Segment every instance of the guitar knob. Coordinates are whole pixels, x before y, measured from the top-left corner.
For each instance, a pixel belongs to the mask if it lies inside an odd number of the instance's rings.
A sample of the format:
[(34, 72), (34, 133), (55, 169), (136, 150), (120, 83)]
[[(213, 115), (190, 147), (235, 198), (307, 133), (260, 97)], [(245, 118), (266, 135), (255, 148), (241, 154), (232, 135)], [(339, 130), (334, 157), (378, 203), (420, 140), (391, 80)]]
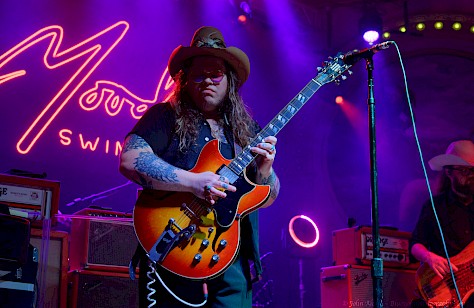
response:
[(204, 239), (201, 244), (203, 248), (207, 248), (208, 247), (210, 243), (209, 240), (205, 239)]
[(208, 236), (209, 238), (214, 230), (214, 228), (213, 227), (209, 227), (208, 230)]
[(211, 259), (212, 259), (212, 262), (217, 263), (218, 262), (220, 258), (219, 255), (215, 254), (214, 254)]
[(194, 257), (194, 261), (198, 262), (201, 261), (202, 257), (203, 256), (199, 253), (197, 253)]
[(227, 241), (224, 239), (219, 242), (219, 246), (222, 248), (225, 248), (227, 245)]

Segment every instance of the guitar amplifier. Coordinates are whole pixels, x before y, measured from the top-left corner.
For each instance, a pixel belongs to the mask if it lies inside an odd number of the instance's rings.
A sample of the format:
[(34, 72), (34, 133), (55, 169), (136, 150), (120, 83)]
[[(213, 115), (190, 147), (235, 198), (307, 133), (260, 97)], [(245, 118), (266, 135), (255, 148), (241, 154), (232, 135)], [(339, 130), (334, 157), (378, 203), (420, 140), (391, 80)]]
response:
[[(342, 265), (346, 264), (361, 265), (370, 265), (373, 258), (373, 243), (372, 228), (367, 226), (360, 226), (356, 227), (333, 231), (333, 265)], [(380, 239), (380, 254), (383, 261), (384, 267), (402, 267), (417, 268), (420, 263), (410, 263), (409, 252), (409, 241), (412, 233), (403, 231), (381, 228), (379, 229)]]
[(83, 270), (81, 271), (72, 271), (68, 273), (68, 308), (80, 308), (84, 307), (91, 308), (104, 308), (102, 307), (115, 308), (129, 307), (131, 308), (138, 307), (138, 279), (132, 281), (127, 273), (119, 273)]
[[(347, 265), (342, 265), (322, 268), (320, 276), (321, 282), (321, 308), (343, 308), (366, 307), (374, 307), (373, 300), (373, 287), (370, 266)], [(403, 269), (385, 268), (383, 274), (382, 284), (383, 290), (383, 306), (405, 308), (410, 307), (416, 287), (415, 276), (416, 271)]]
[(107, 217), (85, 216), (81, 217), (77, 215), (72, 218), (70, 239), (70, 270), (84, 270), (82, 269), (118, 272), (124, 272), (128, 273), (128, 266), (138, 244), (138, 241), (135, 234), (133, 224), (130, 218), (117, 218)]
[(52, 224), (56, 223), (54, 217), (58, 212), (59, 202), (59, 193), (60, 183), (55, 181), (16, 176), (4, 174), (0, 174), (0, 202), (7, 204), (11, 215), (27, 218), (32, 221), (32, 225), (41, 227), (43, 219), (52, 219)]
[(127, 213), (115, 211), (107, 209), (99, 208), (93, 208), (89, 207), (80, 210), (74, 213), (74, 215), (78, 215), (94, 217), (101, 217), (122, 218), (127, 218), (132, 219), (133, 217), (132, 213)]
[[(67, 282), (68, 260), (68, 249), (69, 245), (67, 232), (59, 231), (50, 231), (49, 236), (48, 252), (46, 276), (44, 291), (44, 297), (43, 301), (44, 307), (57, 308), (66, 308), (67, 300)], [(30, 244), (39, 249), (39, 254), (41, 255), (43, 231), (42, 229), (31, 228)]]

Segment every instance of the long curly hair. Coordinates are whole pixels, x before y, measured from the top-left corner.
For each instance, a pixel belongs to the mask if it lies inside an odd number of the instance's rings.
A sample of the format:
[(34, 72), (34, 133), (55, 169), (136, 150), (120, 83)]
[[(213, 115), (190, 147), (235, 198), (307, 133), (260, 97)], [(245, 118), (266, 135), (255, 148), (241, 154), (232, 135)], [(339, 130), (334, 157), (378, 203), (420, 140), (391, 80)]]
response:
[[(255, 128), (257, 124), (252, 118), (238, 91), (239, 89), (239, 81), (235, 72), (226, 64), (228, 84), (227, 95), (219, 111), (220, 115), (219, 124), (223, 127), (230, 124), (235, 142), (242, 147), (247, 146), (255, 135)], [(179, 147), (180, 151), (184, 151), (196, 142), (199, 124), (204, 118), (202, 114), (197, 108), (194, 103), (190, 98), (186, 90), (187, 69), (188, 65), (175, 76), (175, 87), (172, 95), (170, 101), (176, 113), (176, 132), (179, 137)]]
[(443, 169), (441, 173), (438, 176), (435, 188), (437, 193), (444, 193), (449, 191), (453, 188), (452, 187), (451, 179), (448, 177), (446, 167), (443, 167)]

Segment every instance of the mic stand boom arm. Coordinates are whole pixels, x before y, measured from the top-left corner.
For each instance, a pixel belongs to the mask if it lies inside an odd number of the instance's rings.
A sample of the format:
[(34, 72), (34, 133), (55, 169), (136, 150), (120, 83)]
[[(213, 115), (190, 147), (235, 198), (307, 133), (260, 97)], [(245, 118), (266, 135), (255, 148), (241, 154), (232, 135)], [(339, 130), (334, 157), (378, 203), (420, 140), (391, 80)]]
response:
[(122, 184), (94, 194), (81, 198), (77, 198), (75, 199), (71, 202), (66, 204), (67, 207), (72, 206), (85, 201), (92, 199), (91, 203), (100, 199), (105, 198), (111, 195), (117, 191), (133, 183), (132, 181), (128, 181), (124, 184)]

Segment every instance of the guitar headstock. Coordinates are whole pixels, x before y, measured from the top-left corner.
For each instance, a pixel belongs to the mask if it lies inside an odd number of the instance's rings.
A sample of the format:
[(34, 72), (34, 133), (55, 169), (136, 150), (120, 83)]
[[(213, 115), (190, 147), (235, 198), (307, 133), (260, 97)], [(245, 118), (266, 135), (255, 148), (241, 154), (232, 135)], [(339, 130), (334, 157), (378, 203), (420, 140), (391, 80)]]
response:
[(321, 85), (335, 81), (336, 84), (338, 84), (343, 80), (347, 79), (347, 76), (343, 74), (347, 71), (350, 76), (353, 72), (348, 69), (353, 66), (346, 64), (343, 60), (344, 56), (342, 53), (338, 53), (335, 57), (328, 57), (329, 61), (324, 61), (324, 67), (318, 67), (318, 75), (313, 79)]

